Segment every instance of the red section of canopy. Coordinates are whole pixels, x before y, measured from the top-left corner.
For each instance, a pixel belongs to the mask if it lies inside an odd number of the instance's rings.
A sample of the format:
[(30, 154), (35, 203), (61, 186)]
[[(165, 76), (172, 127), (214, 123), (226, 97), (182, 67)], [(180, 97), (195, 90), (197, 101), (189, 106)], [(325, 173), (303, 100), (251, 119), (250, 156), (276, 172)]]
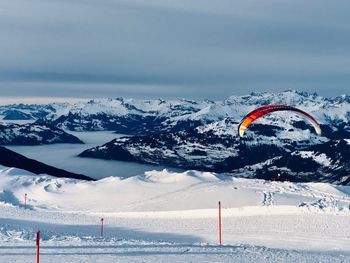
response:
[(296, 112), (306, 117), (312, 124), (314, 126), (317, 133), (320, 134), (320, 126), (318, 122), (309, 114), (302, 110), (289, 106), (285, 105), (273, 104), (272, 105), (268, 105), (260, 107), (252, 111), (245, 116), (242, 120), (238, 127), (238, 131), (240, 136), (243, 137), (245, 131), (249, 126), (249, 125), (257, 119), (263, 116), (272, 112), (279, 111), (291, 111)]

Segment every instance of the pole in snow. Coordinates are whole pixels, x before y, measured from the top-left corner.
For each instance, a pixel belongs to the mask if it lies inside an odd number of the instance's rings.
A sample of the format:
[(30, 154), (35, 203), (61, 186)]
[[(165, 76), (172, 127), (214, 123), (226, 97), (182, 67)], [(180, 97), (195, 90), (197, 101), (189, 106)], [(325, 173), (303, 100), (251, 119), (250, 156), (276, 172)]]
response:
[(220, 201), (218, 202), (219, 210), (218, 224), (219, 232), (219, 244), (222, 245), (222, 229), (221, 214), (221, 203)]
[(25, 193), (24, 200), (24, 207), (26, 210), (27, 206), (27, 193)]
[(40, 229), (37, 233), (36, 242), (36, 263), (39, 263), (40, 251)]
[(100, 236), (103, 237), (104, 233), (104, 220), (105, 219), (101, 218), (101, 227)]

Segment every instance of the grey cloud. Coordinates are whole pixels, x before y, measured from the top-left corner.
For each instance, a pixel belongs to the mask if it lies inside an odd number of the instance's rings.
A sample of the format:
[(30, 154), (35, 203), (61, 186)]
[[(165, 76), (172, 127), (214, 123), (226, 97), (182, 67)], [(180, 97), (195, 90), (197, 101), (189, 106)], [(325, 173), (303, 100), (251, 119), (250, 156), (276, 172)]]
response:
[[(146, 96), (164, 96), (222, 98), (235, 93), (242, 94), (255, 90), (277, 91), (291, 88), (318, 92), (327, 96), (348, 93), (350, 66), (350, 25), (347, 11), (350, 4), (345, 1), (226, 1), (190, 0), (186, 1), (134, 0), (123, 1), (103, 0), (68, 1), (42, 0), (3, 0), (0, 5), (0, 95), (13, 96), (42, 94), (46, 96), (77, 96), (81, 94), (92, 96), (112, 96), (116, 93), (127, 96), (141, 95)], [(128, 86), (133, 89), (122, 88)]]

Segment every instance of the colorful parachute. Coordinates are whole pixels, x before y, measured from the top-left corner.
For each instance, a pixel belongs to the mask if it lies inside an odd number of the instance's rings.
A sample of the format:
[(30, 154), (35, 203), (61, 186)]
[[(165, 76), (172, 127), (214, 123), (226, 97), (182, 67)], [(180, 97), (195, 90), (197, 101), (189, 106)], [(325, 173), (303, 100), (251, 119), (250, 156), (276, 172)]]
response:
[(245, 116), (240, 123), (238, 127), (238, 132), (240, 137), (244, 136), (245, 131), (250, 125), (253, 122), (257, 119), (267, 114), (277, 111), (292, 111), (300, 115), (309, 121), (313, 126), (317, 134), (320, 135), (321, 133), (321, 129), (319, 123), (309, 114), (299, 109), (290, 106), (284, 105), (280, 105), (277, 104), (273, 105), (269, 105), (260, 107), (252, 111)]

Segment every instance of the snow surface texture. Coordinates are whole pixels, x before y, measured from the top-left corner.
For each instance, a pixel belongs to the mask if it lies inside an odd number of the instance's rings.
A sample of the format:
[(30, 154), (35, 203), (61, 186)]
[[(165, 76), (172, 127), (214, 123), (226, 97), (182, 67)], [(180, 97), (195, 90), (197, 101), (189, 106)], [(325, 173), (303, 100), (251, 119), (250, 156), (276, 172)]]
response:
[[(182, 173), (171, 173), (167, 171), (150, 171), (140, 175), (125, 179), (111, 177), (95, 182), (86, 182), (70, 179), (54, 178), (47, 176), (35, 176), (22, 170), (0, 167), (0, 262), (33, 262), (35, 254), (34, 240), (36, 231), (40, 228), (42, 235), (42, 262), (216, 262), (345, 262), (350, 260), (350, 223), (349, 219), (350, 187), (318, 183), (293, 183), (233, 178), (224, 175), (205, 172), (189, 171)], [(223, 246), (217, 245), (217, 203), (220, 199), (223, 206)], [(105, 236), (101, 238), (99, 223), (102, 216), (105, 223)], [(24, 209), (24, 193), (28, 193), (28, 208)]]

